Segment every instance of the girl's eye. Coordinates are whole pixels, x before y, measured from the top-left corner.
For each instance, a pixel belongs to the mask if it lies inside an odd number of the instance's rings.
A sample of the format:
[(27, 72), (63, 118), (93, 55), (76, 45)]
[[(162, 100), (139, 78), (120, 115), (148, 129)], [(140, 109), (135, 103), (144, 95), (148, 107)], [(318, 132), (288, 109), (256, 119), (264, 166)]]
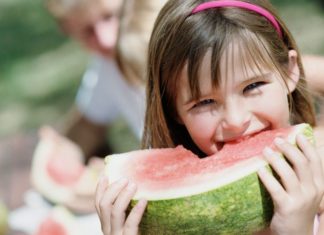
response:
[(260, 87), (261, 86), (265, 84), (265, 82), (261, 81), (253, 83), (252, 83), (247, 86), (243, 89), (243, 93), (249, 92), (255, 89)]
[(202, 100), (194, 104), (192, 108), (194, 108), (203, 107), (208, 105), (215, 104), (215, 100), (213, 99), (204, 99), (206, 100)]

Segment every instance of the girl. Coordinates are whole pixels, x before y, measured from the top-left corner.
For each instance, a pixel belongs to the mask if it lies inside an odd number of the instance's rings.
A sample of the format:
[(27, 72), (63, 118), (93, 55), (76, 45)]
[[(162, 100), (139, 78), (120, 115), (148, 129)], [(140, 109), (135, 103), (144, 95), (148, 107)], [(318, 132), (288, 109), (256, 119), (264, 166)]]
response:
[[(163, 8), (158, 17), (150, 40), (148, 61), (147, 106), (143, 144), (144, 148), (173, 147), (180, 144), (202, 157), (213, 154), (221, 149), (227, 141), (239, 141), (261, 131), (279, 128), (303, 122), (315, 125), (315, 119), (311, 101), (307, 93), (303, 69), (297, 47), (289, 31), (266, 0), (240, 1), (223, 0), (206, 2), (202, 0), (170, 0)], [(280, 182), (263, 168), (258, 173), (261, 180), (269, 192), (274, 202), (274, 213), (270, 228), (262, 233), (303, 235), (313, 234), (315, 217), (318, 212), (324, 189), (322, 162), (314, 147), (302, 136), (297, 136), (297, 148), (281, 139), (276, 139), (276, 151), (266, 148), (264, 152), (264, 157), (280, 177)], [(126, 179), (109, 185), (107, 179), (103, 178), (98, 185), (96, 196), (96, 206), (101, 222), (104, 234), (137, 234), (140, 220), (145, 208), (146, 201), (142, 199), (126, 218), (125, 211), (137, 187)], [(289, 163), (278, 157), (278, 151), (285, 155)]]

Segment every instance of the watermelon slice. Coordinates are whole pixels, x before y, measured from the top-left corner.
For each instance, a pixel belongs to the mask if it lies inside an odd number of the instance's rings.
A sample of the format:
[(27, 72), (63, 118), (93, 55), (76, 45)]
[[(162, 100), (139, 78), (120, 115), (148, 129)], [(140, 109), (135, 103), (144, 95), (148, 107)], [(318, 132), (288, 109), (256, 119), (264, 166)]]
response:
[[(72, 142), (57, 133), (49, 127), (41, 128), (39, 142), (34, 152), (31, 171), (31, 180), (36, 190), (42, 194), (45, 198), (54, 203), (60, 203), (65, 205), (75, 201), (75, 192), (80, 190), (82, 188), (86, 188), (92, 196), (94, 193), (100, 170), (97, 166), (91, 165), (85, 166), (83, 163), (83, 154), (80, 148)], [(94, 211), (94, 207), (92, 204), (90, 208), (81, 209), (77, 212), (88, 212), (89, 210)]]
[(55, 207), (54, 207), (50, 214), (42, 221), (35, 234), (33, 235), (85, 235), (78, 228), (75, 217), (74, 218), (73, 214), (63, 207), (59, 206)]
[(35, 235), (68, 235), (68, 233), (63, 225), (53, 219), (54, 218), (48, 217), (50, 218), (46, 218), (41, 224), (38, 230)]
[(136, 201), (142, 197), (149, 201), (140, 226), (141, 234), (251, 234), (268, 226), (273, 213), (273, 207), (271, 198), (259, 180), (256, 171), (262, 167), (268, 165), (262, 158), (262, 150), (267, 146), (274, 147), (273, 143), (274, 137), (281, 137), (294, 144), (296, 135), (302, 133), (312, 140), (312, 128), (307, 124), (300, 124), (289, 128), (266, 131), (244, 140), (225, 144), (221, 151), (214, 155), (201, 159), (188, 150), (180, 146), (175, 148), (140, 150), (127, 153), (111, 155), (106, 157), (106, 167), (105, 171), (111, 183), (121, 178), (127, 178), (137, 184), (138, 188), (131, 206), (135, 205)]

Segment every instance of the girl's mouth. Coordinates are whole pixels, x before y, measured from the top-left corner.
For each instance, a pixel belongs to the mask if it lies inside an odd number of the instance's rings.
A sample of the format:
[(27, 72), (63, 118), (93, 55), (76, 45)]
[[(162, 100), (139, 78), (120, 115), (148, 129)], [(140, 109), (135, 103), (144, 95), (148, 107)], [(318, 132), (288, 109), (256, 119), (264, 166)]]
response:
[(216, 147), (218, 152), (221, 151), (225, 144), (225, 142), (221, 141), (216, 143)]
[(271, 126), (268, 126), (260, 130), (252, 132), (253, 133), (246, 134), (242, 136), (232, 138), (222, 141), (221, 141), (217, 143), (217, 147), (221, 146), (220, 147), (222, 148), (225, 144), (232, 144), (239, 143), (248, 139), (255, 136), (256, 135), (262, 132), (266, 131), (271, 130)]

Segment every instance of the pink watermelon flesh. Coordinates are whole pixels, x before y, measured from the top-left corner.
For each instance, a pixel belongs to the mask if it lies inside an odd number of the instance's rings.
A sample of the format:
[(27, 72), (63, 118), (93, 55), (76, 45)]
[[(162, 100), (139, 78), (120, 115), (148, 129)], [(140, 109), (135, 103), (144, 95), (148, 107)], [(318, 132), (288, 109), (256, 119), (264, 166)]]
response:
[(83, 173), (84, 169), (84, 166), (78, 161), (77, 161), (73, 158), (69, 158), (69, 156), (56, 156), (52, 158), (51, 157), (47, 164), (47, 171), (50, 177), (57, 183), (65, 186), (69, 186), (75, 184), (79, 179)]
[(254, 136), (238, 142), (226, 143), (219, 152), (211, 156), (201, 159), (190, 151), (180, 146), (174, 148), (145, 150), (137, 153), (129, 159), (130, 163), (126, 164), (127, 168), (123, 170), (129, 178), (134, 180), (138, 185), (148, 189), (157, 190), (162, 190), (171, 186), (190, 184), (195, 184), (194, 179), (194, 175), (203, 175), (214, 174), (245, 160), (255, 157), (261, 158), (262, 150), (267, 146), (273, 147), (273, 140), (277, 137), (284, 137), (291, 132), (291, 128), (284, 129), (265, 131)]
[(43, 221), (35, 235), (68, 235), (67, 231), (66, 230), (63, 225), (53, 219), (54, 218), (48, 217)]

